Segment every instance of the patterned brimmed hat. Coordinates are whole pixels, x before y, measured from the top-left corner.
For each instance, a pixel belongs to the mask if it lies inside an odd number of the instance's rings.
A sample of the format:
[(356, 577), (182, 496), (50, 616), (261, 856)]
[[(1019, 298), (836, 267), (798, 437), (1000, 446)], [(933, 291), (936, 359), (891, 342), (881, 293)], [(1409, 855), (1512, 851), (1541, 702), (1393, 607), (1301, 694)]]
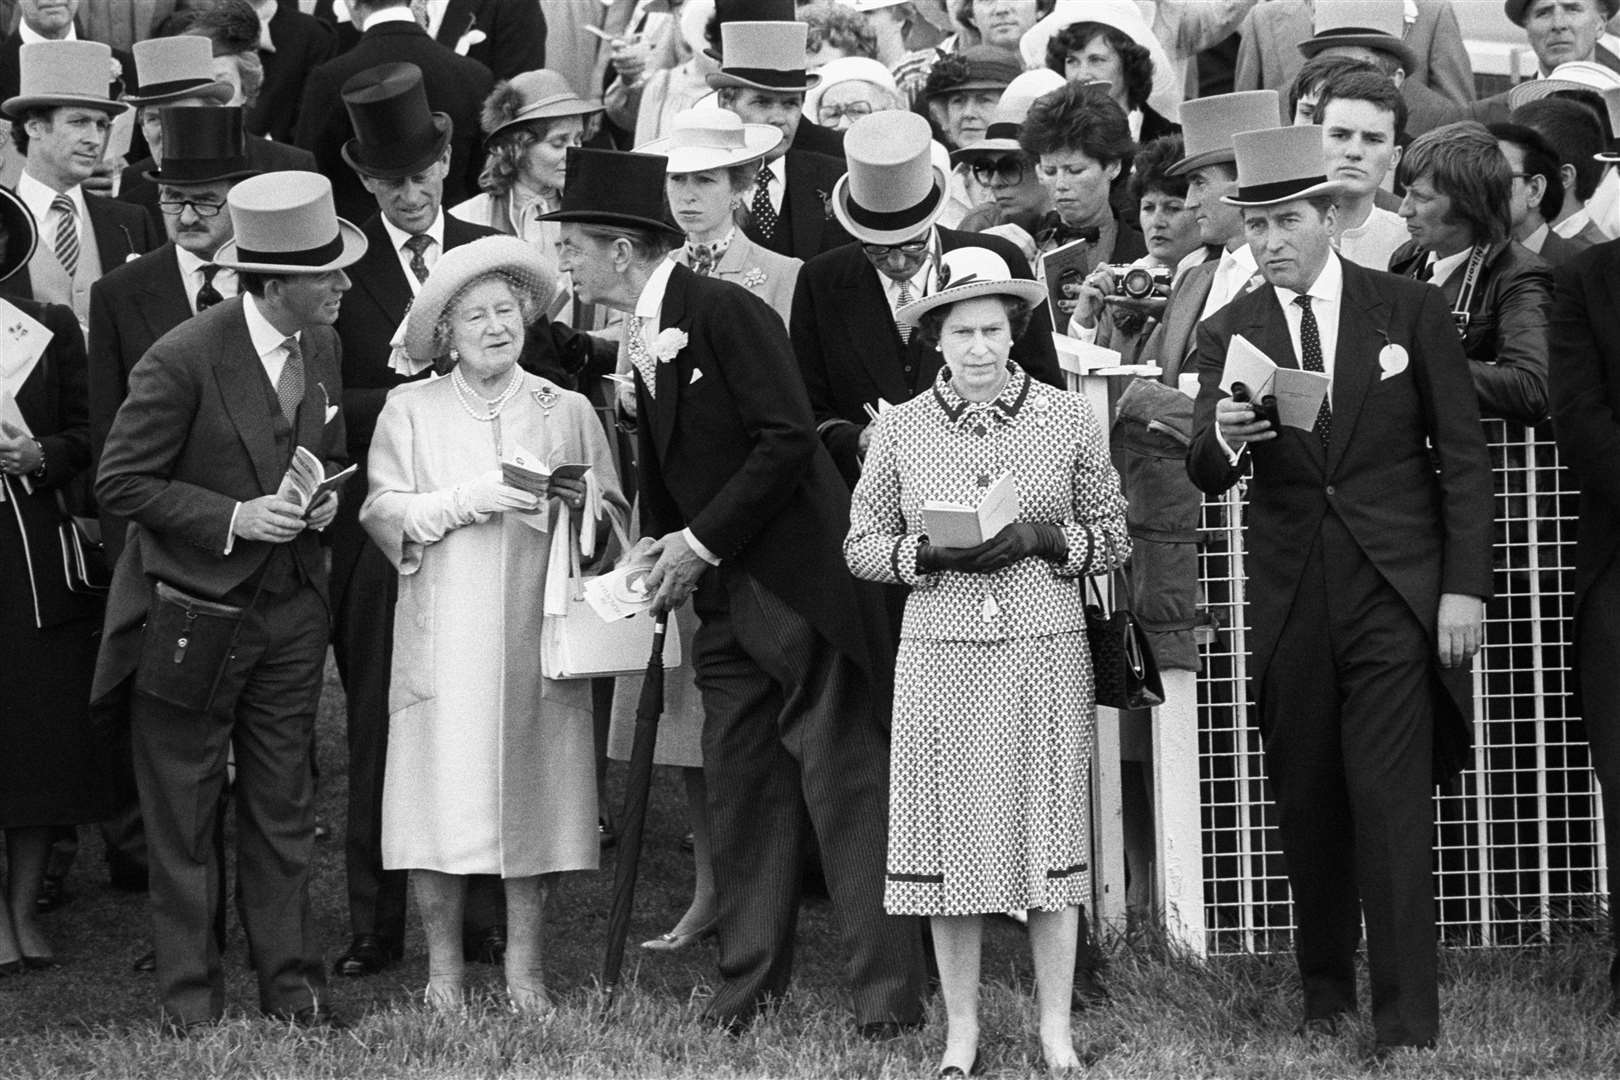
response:
[(1007, 296), (1022, 300), (1033, 306), (1046, 298), (1046, 288), (1041, 282), (1013, 277), (1004, 259), (993, 251), (979, 246), (965, 246), (945, 252), (941, 258), (938, 274), (939, 290), (896, 310), (896, 318), (910, 326), (917, 326), (923, 314), (937, 308), (984, 296)]

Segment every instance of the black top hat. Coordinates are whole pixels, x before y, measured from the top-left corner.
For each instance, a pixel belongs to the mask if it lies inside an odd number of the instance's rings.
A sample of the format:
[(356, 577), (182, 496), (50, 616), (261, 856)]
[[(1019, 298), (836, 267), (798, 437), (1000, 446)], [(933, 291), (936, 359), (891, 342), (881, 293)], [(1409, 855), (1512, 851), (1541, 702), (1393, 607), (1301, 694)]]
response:
[(715, 17), (717, 24), (733, 21), (798, 21), (795, 0), (716, 0)]
[(576, 147), (568, 150), (565, 181), (560, 209), (542, 216), (539, 220), (622, 226), (661, 231), (683, 240), (685, 233), (665, 215), (666, 156)]
[(342, 156), (349, 165), (363, 175), (381, 178), (400, 178), (419, 172), (442, 156), (452, 137), (453, 123), (448, 114), (429, 110), (421, 69), (412, 63), (400, 62), (380, 65), (358, 73), (345, 82), (340, 92), (356, 135), (341, 147)]
[(204, 184), (259, 175), (247, 157), (245, 125), (241, 106), (166, 106), (159, 110), (163, 134), (163, 160), (158, 168), (144, 172), (146, 178), (156, 183), (179, 184)]

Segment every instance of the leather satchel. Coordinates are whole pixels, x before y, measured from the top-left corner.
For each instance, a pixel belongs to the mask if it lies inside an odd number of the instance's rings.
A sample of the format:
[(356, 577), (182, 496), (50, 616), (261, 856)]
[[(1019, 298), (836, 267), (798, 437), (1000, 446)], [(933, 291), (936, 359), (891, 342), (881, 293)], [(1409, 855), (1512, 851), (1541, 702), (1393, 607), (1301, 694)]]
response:
[[(541, 637), (541, 668), (543, 677), (558, 680), (583, 679), (645, 673), (656, 624), (650, 612), (611, 622), (604, 621), (584, 597), (585, 576), (581, 571), (580, 548), (594, 545), (587, 529), (577, 543), (574, 538), (571, 509), (564, 503), (559, 512), (551, 545)], [(679, 667), (682, 659), (674, 612), (670, 612), (665, 650), (665, 668)], [(631, 546), (617, 517), (608, 515), (623, 552)], [(596, 517), (587, 509), (586, 522)]]
[(100, 523), (96, 518), (79, 516), (71, 513), (59, 489), (55, 498), (59, 510), (58, 533), (65, 583), (70, 592), (82, 595), (105, 596), (110, 590), (112, 574), (101, 532)]
[(201, 599), (160, 581), (155, 584), (152, 601), (143, 632), (142, 652), (135, 676), (134, 691), (191, 712), (209, 712), (233, 651), (247, 609)]
[(1094, 677), (1096, 704), (1119, 709), (1141, 709), (1161, 705), (1164, 700), (1162, 679), (1146, 633), (1129, 610), (1119, 606), (1111, 613), (1107, 613), (1095, 579), (1091, 578), (1088, 583), (1094, 602), (1085, 606), (1086, 630)]

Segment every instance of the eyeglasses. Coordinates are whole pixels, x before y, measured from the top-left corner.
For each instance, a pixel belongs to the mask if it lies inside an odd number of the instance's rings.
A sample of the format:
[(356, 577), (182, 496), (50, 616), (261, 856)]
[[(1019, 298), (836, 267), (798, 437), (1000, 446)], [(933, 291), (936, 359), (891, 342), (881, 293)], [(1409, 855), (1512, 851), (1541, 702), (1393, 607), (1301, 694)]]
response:
[(171, 216), (179, 216), (188, 205), (199, 218), (210, 218), (218, 215), (224, 208), (224, 203), (202, 202), (190, 199), (172, 201), (160, 201), (159, 206), (163, 214)]
[(855, 101), (842, 106), (834, 105), (823, 105), (818, 108), (818, 121), (823, 125), (832, 125), (847, 116), (853, 119), (869, 115), (873, 112), (873, 107), (870, 102)]
[(1018, 155), (1010, 155), (993, 159), (980, 159), (974, 162), (971, 168), (973, 179), (982, 186), (990, 186), (994, 180), (998, 178), (1011, 187), (1022, 183), (1025, 177), (1025, 165), (1022, 157)]
[(880, 258), (896, 253), (912, 256), (926, 253), (929, 246), (929, 238), (925, 236), (898, 244), (890, 245), (867, 243), (862, 244), (863, 251), (869, 256), (875, 258)]

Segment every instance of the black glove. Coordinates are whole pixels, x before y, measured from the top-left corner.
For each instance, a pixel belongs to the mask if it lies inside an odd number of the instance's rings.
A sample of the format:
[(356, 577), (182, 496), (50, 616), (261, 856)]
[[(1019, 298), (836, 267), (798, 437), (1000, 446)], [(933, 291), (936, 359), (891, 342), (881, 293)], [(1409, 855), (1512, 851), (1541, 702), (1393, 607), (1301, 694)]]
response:
[(967, 573), (978, 573), (983, 569), (980, 564), (982, 557), (996, 544), (993, 540), (968, 548), (943, 547), (924, 543), (918, 548), (917, 557), (918, 573), (930, 573), (940, 571), (951, 571)]
[(1028, 522), (1015, 522), (1007, 525), (984, 545), (971, 550), (981, 553), (978, 558), (980, 572), (994, 572), (1030, 556), (1057, 561), (1065, 560), (1068, 555), (1067, 540), (1061, 528), (1055, 524)]

